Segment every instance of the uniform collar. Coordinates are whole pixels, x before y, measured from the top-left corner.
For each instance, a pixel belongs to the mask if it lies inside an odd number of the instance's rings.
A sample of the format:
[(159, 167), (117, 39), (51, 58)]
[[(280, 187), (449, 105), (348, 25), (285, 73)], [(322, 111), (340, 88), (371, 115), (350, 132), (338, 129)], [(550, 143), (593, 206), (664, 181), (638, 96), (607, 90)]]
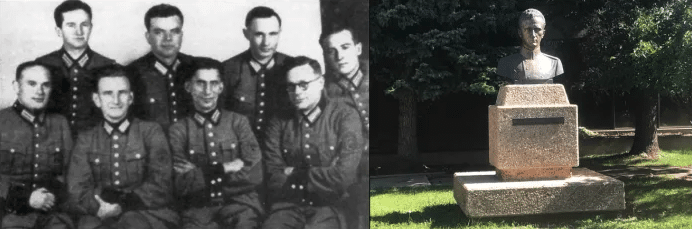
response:
[(44, 110), (32, 111), (27, 108), (18, 101), (16, 101), (13, 105), (13, 107), (17, 113), (19, 115), (26, 121), (32, 124), (38, 124), (42, 125), (44, 123), (45, 119), (45, 114)]
[(208, 120), (214, 125), (218, 125), (220, 118), (221, 113), (218, 108), (214, 109), (214, 110), (207, 113), (203, 113), (197, 112), (196, 111), (193, 117), (197, 124), (202, 125), (204, 124), (206, 120)]
[(154, 66), (161, 74), (166, 75), (169, 73), (173, 73), (173, 72), (177, 71), (178, 68), (180, 64), (180, 61), (178, 57), (171, 66), (168, 66), (161, 62), (158, 58), (154, 58), (155, 60)]
[(115, 130), (116, 132), (116, 130), (122, 134), (126, 134), (129, 129), (131, 123), (130, 118), (126, 118), (124, 119), (118, 123), (111, 123), (108, 121), (104, 120), (103, 125), (104, 128), (109, 135), (112, 135)]
[(74, 59), (70, 56), (64, 48), (62, 50), (62, 54), (61, 58), (62, 58), (64, 64), (69, 68), (73, 67), (76, 62), (78, 66), (84, 68), (88, 62), (90, 58), (90, 51), (91, 51), (89, 47), (88, 46), (85, 50), (78, 58)]
[(274, 54), (267, 64), (264, 64), (264, 65), (257, 61), (252, 55), (251, 51), (248, 51), (250, 56), (249, 61), (248, 59), (249, 64), (254, 71), (254, 72), (258, 72), (262, 70), (263, 69), (268, 70), (272, 69), (275, 65), (275, 58), (276, 54)]
[(304, 120), (310, 124), (314, 124), (317, 119), (319, 118), (323, 111), (326, 106), (326, 99), (324, 94), (323, 93), (322, 97), (318, 103), (314, 108), (307, 112), (298, 111), (298, 115)]
[(339, 83), (346, 88), (350, 88), (351, 86), (354, 88), (358, 88), (362, 82), (364, 77), (363, 71), (359, 68), (354, 76), (353, 76), (349, 78), (344, 76), (340, 77)]

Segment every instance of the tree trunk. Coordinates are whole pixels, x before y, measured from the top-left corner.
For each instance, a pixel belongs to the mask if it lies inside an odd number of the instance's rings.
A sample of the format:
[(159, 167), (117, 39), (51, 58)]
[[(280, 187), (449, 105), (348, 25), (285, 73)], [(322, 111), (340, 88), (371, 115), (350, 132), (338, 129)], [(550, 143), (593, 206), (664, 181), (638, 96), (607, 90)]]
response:
[(654, 95), (642, 93), (634, 97), (631, 104), (633, 108), (635, 120), (635, 134), (634, 141), (629, 154), (638, 154), (645, 153), (649, 159), (658, 159), (660, 150), (658, 142), (656, 123), (657, 118), (657, 101)]
[(417, 136), (417, 103), (415, 95), (413, 91), (406, 89), (399, 89), (402, 90), (398, 93), (399, 111), (399, 121), (398, 154), (404, 158), (410, 160), (415, 161), (418, 155)]

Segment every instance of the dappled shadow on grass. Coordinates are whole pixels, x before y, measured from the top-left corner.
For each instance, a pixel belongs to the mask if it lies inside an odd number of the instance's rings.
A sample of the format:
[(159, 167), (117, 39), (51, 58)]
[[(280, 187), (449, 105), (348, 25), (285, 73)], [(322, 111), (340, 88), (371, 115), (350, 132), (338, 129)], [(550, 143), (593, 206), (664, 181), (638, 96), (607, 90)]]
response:
[[(409, 213), (404, 211), (390, 212), (384, 215), (371, 217), (371, 221), (387, 224), (403, 224), (408, 223), (421, 224), (429, 222), (431, 228), (461, 227), (469, 225), (498, 226), (519, 226), (530, 225), (542, 228), (565, 227), (570, 228), (593, 227), (601, 222), (610, 221), (622, 226), (619, 222), (629, 222), (633, 220), (637, 221), (650, 219), (655, 221), (664, 220), (669, 216), (678, 215), (684, 215), (692, 217), (692, 182), (679, 179), (674, 179), (658, 176), (625, 176), (619, 179), (625, 183), (626, 199), (626, 209), (618, 211), (584, 212), (502, 217), (478, 218), (467, 218), (456, 203), (429, 206), (425, 206), (422, 210)], [(400, 193), (409, 194), (423, 193), (431, 191), (452, 191), (452, 186), (433, 186), (431, 187), (417, 187), (381, 190), (375, 190), (376, 195)], [(450, 196), (441, 198), (454, 198)]]
[(422, 192), (439, 191), (451, 191), (453, 186), (447, 185), (437, 185), (435, 186), (429, 186), (411, 187), (407, 187), (395, 188), (397, 187), (388, 188), (370, 189), (370, 198), (381, 195), (386, 194), (414, 194)]

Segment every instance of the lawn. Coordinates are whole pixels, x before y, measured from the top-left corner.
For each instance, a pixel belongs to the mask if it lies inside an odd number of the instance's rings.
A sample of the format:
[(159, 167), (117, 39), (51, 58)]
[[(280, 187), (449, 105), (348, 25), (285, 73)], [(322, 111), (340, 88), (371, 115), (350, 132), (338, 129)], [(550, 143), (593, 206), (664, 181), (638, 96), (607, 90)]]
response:
[(692, 182), (688, 173), (692, 160), (692, 150), (685, 151), (664, 151), (660, 160), (654, 161), (647, 161), (638, 156), (622, 157), (598, 157), (582, 158), (580, 167), (586, 167), (617, 178), (625, 183), (627, 209), (621, 211), (586, 213), (570, 213), (516, 217), (504, 217), (473, 219), (467, 218), (456, 204), (451, 186), (433, 186), (371, 190), (370, 195), (371, 204), (370, 215), (371, 228), (692, 228)]

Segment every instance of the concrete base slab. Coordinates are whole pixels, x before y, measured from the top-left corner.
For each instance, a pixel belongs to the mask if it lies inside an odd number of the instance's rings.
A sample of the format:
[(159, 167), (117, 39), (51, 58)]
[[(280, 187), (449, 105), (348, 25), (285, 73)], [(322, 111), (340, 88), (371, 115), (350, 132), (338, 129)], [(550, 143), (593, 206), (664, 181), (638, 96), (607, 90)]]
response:
[(542, 214), (569, 212), (604, 211), (625, 209), (625, 200), (624, 183), (618, 180), (584, 168), (573, 168), (572, 177), (562, 180), (503, 182), (496, 175), (496, 171), (470, 172), (463, 172), (455, 173), (453, 179), (454, 197), (464, 213), (469, 217), (514, 216), (519, 215)]

